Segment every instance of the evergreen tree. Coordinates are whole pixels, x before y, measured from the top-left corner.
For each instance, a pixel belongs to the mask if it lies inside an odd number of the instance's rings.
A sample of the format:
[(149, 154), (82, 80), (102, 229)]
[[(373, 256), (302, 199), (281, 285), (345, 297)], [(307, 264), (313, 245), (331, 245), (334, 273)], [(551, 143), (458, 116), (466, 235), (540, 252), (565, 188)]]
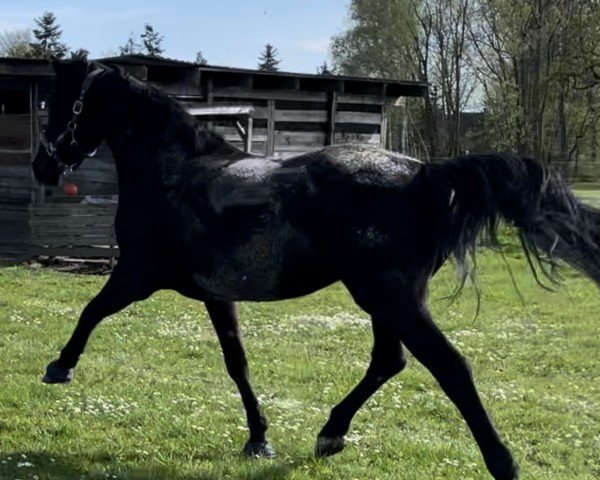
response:
[(317, 67), (317, 74), (322, 75), (332, 75), (335, 73), (329, 67), (327, 61), (324, 61), (322, 65), (319, 67)]
[(46, 11), (41, 17), (34, 20), (38, 27), (33, 29), (33, 35), (37, 41), (30, 44), (31, 50), (31, 54), (32, 58), (60, 59), (64, 57), (67, 51), (67, 47), (60, 39), (62, 32), (59, 25), (56, 24), (56, 16), (51, 11)]
[(154, 29), (149, 23), (146, 23), (144, 27), (145, 28), (144, 32), (140, 36), (141, 41), (145, 51), (142, 53), (152, 56), (160, 56), (163, 52), (162, 43), (163, 37), (157, 32)]
[(195, 63), (198, 65), (207, 65), (208, 63), (202, 52), (203, 51), (198, 51), (196, 55)]
[(278, 51), (274, 46), (267, 42), (264, 49), (259, 58), (258, 70), (265, 71), (279, 71), (278, 65), (280, 64), (281, 60), (277, 59)]
[(120, 56), (126, 55), (141, 54), (141, 44), (137, 43), (134, 37), (134, 32), (130, 32), (130, 34), (125, 44), (119, 47)]

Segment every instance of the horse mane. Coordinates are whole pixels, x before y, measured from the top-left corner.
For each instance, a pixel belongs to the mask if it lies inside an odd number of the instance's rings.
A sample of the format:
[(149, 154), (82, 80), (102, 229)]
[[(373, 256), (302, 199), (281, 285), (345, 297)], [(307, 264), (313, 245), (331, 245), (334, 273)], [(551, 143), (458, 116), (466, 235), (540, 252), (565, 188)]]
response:
[(117, 76), (128, 85), (135, 98), (136, 105), (140, 105), (153, 119), (160, 118), (161, 124), (177, 128), (183, 134), (192, 156), (208, 155), (213, 153), (238, 149), (226, 141), (223, 136), (209, 129), (184, 109), (182, 105), (157, 87), (144, 82), (128, 74), (118, 67), (111, 67)]

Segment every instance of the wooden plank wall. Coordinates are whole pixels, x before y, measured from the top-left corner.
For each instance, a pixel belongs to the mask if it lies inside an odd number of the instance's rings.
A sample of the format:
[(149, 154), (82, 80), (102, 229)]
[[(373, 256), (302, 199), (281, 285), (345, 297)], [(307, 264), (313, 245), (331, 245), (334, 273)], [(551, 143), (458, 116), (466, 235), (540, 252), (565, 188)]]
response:
[[(4, 242), (11, 238), (3, 232), (10, 231), (18, 235), (31, 228), (30, 254), (61, 255), (84, 257), (117, 257), (118, 253), (113, 227), (116, 204), (82, 204), (86, 196), (112, 196), (118, 193), (117, 177), (111, 153), (105, 145), (100, 148), (95, 158), (86, 159), (80, 169), (57, 187), (47, 189), (45, 195), (27, 207), (39, 188), (31, 179), (30, 166), (31, 155), (30, 116), (0, 118), (0, 167), (0, 223), (3, 233), (0, 237), (0, 258)], [(148, 69), (147, 81), (158, 84), (170, 94), (190, 105), (241, 105), (254, 107), (253, 153), (266, 154), (276, 153), (285, 157), (320, 148), (327, 144), (353, 142), (380, 145), (382, 141), (381, 128), (383, 121), (384, 98), (382, 94), (327, 92), (315, 90), (299, 81), (291, 82), (288, 89), (245, 80), (237, 83), (230, 78), (222, 81), (217, 78), (202, 79), (195, 70), (175, 75), (166, 70), (152, 72)], [(213, 121), (212, 126), (228, 140), (243, 149), (243, 141), (232, 122)], [(66, 198), (61, 188), (65, 181), (72, 181), (78, 185), (79, 193), (75, 198)], [(34, 123), (36, 132), (42, 129), (46, 121), (45, 112), (41, 112)]]
[[(381, 125), (383, 121), (383, 101), (370, 97), (338, 94), (333, 116), (326, 96), (311, 92), (295, 91), (284, 94), (280, 92), (272, 92), (275, 99), (253, 98), (242, 90), (233, 91), (230, 87), (224, 91), (218, 89), (214, 91), (214, 105), (250, 105), (254, 106), (253, 153), (268, 155), (274, 152), (287, 156), (301, 153), (320, 148), (329, 143), (364, 143), (381, 146)], [(242, 148), (242, 140), (233, 126), (222, 122), (216, 122), (213, 128), (229, 141)], [(273, 133), (270, 141), (269, 132), (272, 128)], [(264, 97), (261, 91), (257, 96)]]
[(26, 258), (28, 251), (27, 244), (29, 235), (28, 216), (27, 206), (31, 198), (31, 137), (30, 133), (31, 125), (31, 118), (29, 114), (6, 114), (0, 116), (0, 262), (17, 262)]
[(29, 235), (28, 208), (27, 204), (8, 204), (0, 201), (0, 263), (13, 263), (25, 260), (29, 255), (29, 248), (28, 241)]
[(119, 256), (114, 229), (114, 218), (116, 211), (116, 203), (95, 204), (75, 203), (49, 203), (30, 206), (31, 243), (29, 252), (33, 255), (64, 256), (91, 258), (113, 258)]
[(0, 204), (11, 203), (9, 204), (28, 202), (30, 197), (31, 185), (30, 163), (31, 159), (31, 138), (30, 134), (31, 124), (31, 116), (27, 114), (0, 115)]

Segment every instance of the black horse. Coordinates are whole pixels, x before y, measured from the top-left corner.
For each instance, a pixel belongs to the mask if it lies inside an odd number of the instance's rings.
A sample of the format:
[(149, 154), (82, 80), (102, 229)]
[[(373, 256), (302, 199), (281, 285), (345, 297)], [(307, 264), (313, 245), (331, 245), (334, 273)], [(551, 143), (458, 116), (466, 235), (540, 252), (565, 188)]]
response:
[(431, 372), (462, 414), (477, 441), (492, 477), (503, 480), (518, 478), (518, 467), (492, 423), (478, 395), (468, 364), (434, 324), (427, 307), (427, 283), (449, 256), (455, 256), (467, 276), (478, 236), (487, 233), (493, 242), (500, 218), (516, 227), (533, 270), (552, 276), (556, 259), (561, 258), (600, 284), (600, 212), (580, 204), (556, 174), (546, 171), (537, 161), (508, 154), (468, 155), (440, 164), (426, 164), (377, 148), (357, 146), (333, 146), (280, 162), (252, 158), (201, 126), (176, 103), (160, 91), (99, 64), (74, 61), (55, 64), (56, 90), (50, 101), (49, 123), (33, 166), (37, 180), (55, 185), (62, 171), (75, 168), (104, 140), (111, 148), (118, 172), (119, 201), (115, 224), (121, 258), (102, 291), (84, 308), (74, 333), (56, 360), (50, 363), (42, 381), (50, 383), (68, 382), (93, 329), (101, 320), (160, 289), (172, 289), (205, 303), (221, 344), (229, 374), (239, 389), (247, 416), (250, 437), (243, 450), (249, 456), (272, 456), (265, 434), (268, 426), (248, 379), (247, 363), (239, 335), (234, 302), (276, 300), (304, 295), (341, 280), (359, 306), (371, 316), (374, 340), (371, 362), (363, 379), (331, 412), (316, 441), (316, 456), (328, 456), (341, 451), (354, 414), (379, 387), (405, 367), (404, 346)]

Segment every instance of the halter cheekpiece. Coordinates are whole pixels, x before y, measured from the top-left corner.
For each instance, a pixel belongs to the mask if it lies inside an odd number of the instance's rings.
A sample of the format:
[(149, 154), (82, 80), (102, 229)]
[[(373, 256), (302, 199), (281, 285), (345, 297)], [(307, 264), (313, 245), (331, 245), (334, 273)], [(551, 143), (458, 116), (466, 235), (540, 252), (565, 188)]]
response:
[(40, 142), (45, 148), (48, 155), (56, 161), (61, 175), (67, 175), (77, 169), (81, 164), (83, 159), (70, 165), (65, 164), (60, 158), (56, 156), (57, 146), (67, 135), (71, 137), (70, 146), (77, 150), (82, 157), (93, 157), (98, 149), (88, 152), (81, 149), (76, 139), (75, 134), (77, 126), (77, 120), (83, 109), (83, 100), (92, 83), (99, 75), (105, 71), (105, 68), (99, 66), (89, 73), (85, 78), (82, 85), (79, 97), (74, 103), (72, 109), (72, 117), (65, 129), (58, 137), (55, 142), (50, 141), (46, 136), (44, 130), (40, 136)]

